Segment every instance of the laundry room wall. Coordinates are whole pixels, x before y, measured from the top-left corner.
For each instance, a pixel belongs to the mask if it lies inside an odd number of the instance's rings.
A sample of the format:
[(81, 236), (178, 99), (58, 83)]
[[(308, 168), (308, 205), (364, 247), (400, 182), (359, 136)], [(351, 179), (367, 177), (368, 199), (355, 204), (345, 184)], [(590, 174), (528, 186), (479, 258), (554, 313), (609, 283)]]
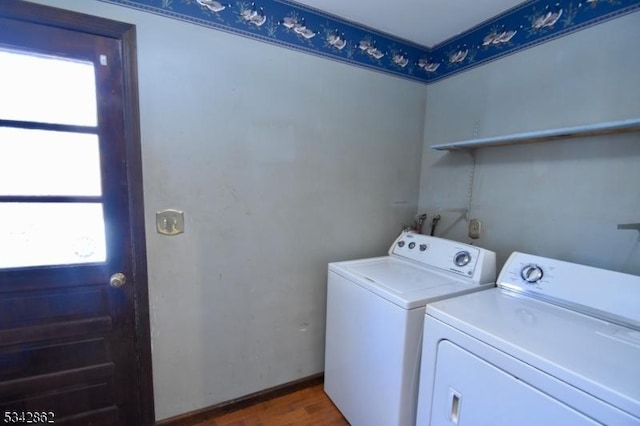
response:
[[(417, 209), (426, 89), (423, 85), (144, 12), (91, 0), (39, 0), (35, 2), (136, 24), (137, 28), (143, 163), (156, 417), (160, 420), (323, 372), (326, 277), (327, 262), (384, 254), (405, 223), (410, 223)], [(185, 234), (173, 237), (160, 236), (155, 230), (155, 212), (169, 207), (185, 211)]]
[(640, 117), (640, 13), (636, 12), (509, 56), (428, 86), (419, 211), (443, 216), (435, 234), (467, 242), (467, 223), (459, 209), (470, 207), (470, 217), (482, 219), (482, 236), (473, 243), (497, 251), (500, 267), (512, 251), (521, 251), (640, 275), (640, 235), (637, 231), (617, 230), (617, 223), (640, 223), (640, 132), (511, 146), (484, 148), (475, 150), (475, 176), (472, 156), (466, 152), (442, 152), (429, 149), (431, 145), (454, 141), (636, 118)]

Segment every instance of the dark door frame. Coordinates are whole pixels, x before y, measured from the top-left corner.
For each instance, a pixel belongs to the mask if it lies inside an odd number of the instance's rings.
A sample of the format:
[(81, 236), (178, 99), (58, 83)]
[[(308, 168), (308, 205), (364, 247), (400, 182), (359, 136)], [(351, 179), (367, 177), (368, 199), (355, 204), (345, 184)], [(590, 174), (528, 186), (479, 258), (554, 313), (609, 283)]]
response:
[(138, 407), (143, 425), (154, 425), (154, 407), (149, 312), (148, 284), (143, 197), (141, 145), (137, 72), (136, 29), (134, 25), (70, 11), (16, 0), (2, 0), (1, 17), (96, 35), (116, 39), (121, 43), (124, 84), (124, 116), (126, 147), (126, 167), (129, 190), (129, 208), (132, 244), (132, 270), (134, 287), (135, 321), (135, 335), (138, 393)]

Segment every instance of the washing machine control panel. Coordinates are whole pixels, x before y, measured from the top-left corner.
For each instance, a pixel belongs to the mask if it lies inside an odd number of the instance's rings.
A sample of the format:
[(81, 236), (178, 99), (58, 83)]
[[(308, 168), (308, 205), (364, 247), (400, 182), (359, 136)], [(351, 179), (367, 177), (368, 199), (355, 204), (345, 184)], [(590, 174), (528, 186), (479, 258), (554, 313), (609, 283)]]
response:
[(458, 267), (464, 267), (468, 265), (474, 257), (466, 250), (462, 250), (458, 252), (457, 252), (454, 257), (454, 264)]
[(445, 239), (410, 232), (403, 234), (395, 241), (390, 250), (390, 254), (404, 258), (460, 276), (480, 282), (487, 282), (487, 276), (489, 281), (493, 282), (495, 275), (495, 253), (480, 248)]
[(513, 252), (500, 272), (497, 283), (499, 287), (514, 291), (603, 318), (612, 319), (616, 322), (625, 322), (621, 318), (632, 319), (626, 323), (640, 325), (640, 311), (634, 301), (640, 300), (640, 276), (626, 274), (518, 252)]

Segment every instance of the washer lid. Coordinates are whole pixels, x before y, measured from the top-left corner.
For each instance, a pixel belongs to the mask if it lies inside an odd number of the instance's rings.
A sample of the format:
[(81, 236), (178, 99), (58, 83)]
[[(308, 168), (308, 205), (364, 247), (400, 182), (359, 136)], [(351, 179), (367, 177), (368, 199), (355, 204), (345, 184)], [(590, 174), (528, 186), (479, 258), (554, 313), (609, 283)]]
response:
[(391, 257), (382, 257), (357, 261), (341, 262), (328, 265), (331, 270), (349, 278), (357, 284), (371, 291), (405, 309), (411, 309), (423, 306), (428, 303), (458, 294), (462, 294), (476, 290), (482, 287), (465, 280), (426, 267), (417, 265)]
[(631, 414), (640, 419), (640, 331), (609, 322), (500, 288), (480, 292), (438, 302), (427, 306), (427, 314), (487, 344)]

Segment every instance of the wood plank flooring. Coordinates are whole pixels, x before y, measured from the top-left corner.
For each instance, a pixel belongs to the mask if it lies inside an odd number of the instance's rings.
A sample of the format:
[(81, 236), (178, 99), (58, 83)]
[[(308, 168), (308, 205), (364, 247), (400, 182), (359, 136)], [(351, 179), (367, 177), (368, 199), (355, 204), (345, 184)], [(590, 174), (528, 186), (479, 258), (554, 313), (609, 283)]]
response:
[(197, 424), (196, 426), (348, 426), (350, 425), (323, 391), (323, 384), (319, 384), (286, 395), (253, 405)]

